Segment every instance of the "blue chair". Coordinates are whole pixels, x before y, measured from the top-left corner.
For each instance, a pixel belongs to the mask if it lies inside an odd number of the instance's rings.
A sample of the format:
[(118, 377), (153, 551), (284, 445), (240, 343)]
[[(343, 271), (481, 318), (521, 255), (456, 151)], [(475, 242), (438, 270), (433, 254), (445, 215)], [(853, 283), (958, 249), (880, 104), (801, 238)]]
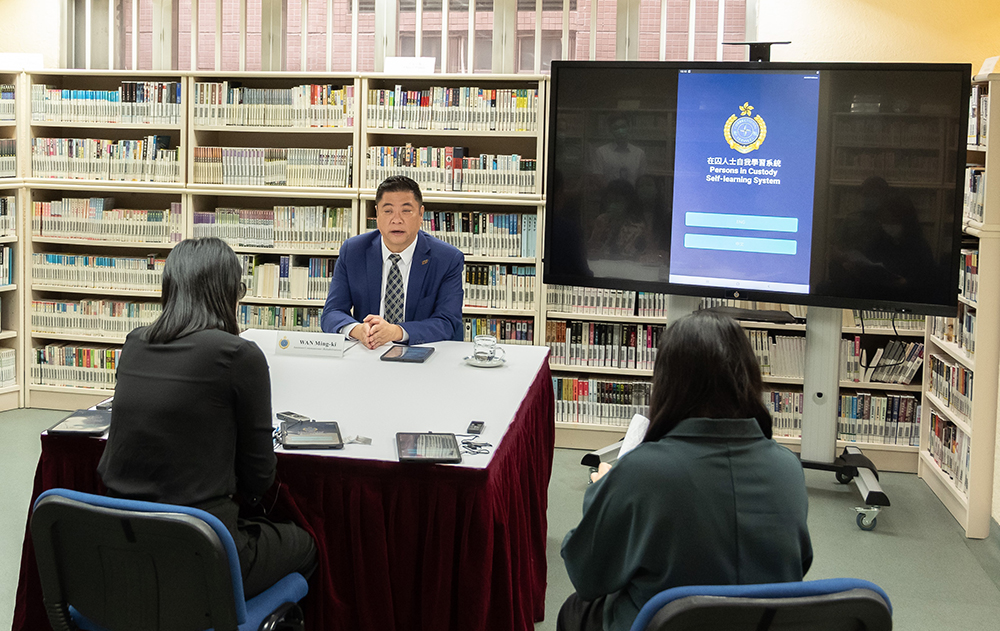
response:
[(216, 517), (202, 510), (187, 507), (106, 497), (55, 488), (38, 496), (31, 520), (31, 531), (47, 614), (55, 631), (82, 629), (90, 631), (203, 631), (253, 631), (302, 630), (302, 613), (297, 603), (309, 592), (306, 580), (298, 573), (289, 574), (263, 593), (245, 601), (239, 561), (232, 535)]
[(827, 579), (812, 581), (764, 584), (709, 586), (686, 586), (669, 589), (658, 594), (645, 604), (631, 627), (632, 631), (890, 631), (892, 627), (892, 608), (889, 598), (881, 588), (870, 582), (858, 579)]

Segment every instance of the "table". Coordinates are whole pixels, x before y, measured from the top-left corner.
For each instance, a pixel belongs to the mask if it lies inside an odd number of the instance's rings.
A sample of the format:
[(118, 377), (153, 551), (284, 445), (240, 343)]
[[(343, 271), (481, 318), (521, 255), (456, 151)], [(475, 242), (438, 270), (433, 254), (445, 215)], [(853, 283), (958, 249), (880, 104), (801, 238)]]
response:
[[(341, 360), (275, 356), (273, 333), (255, 332), (246, 335), (260, 344), (271, 365), (274, 411), (288, 409), (341, 423), (342, 434), (371, 436), (373, 445), (347, 445), (342, 452), (278, 453), (277, 483), (262, 502), (273, 519), (293, 519), (314, 534), (321, 560), (303, 605), (308, 629), (353, 631), (530, 630), (543, 618), (546, 580), (547, 492), (554, 443), (553, 396), (546, 348), (507, 346), (508, 366), (480, 370), (461, 363), (471, 344), (443, 341), (425, 364), (393, 364), (377, 361), (381, 352), (354, 347)], [(31, 502), (47, 488), (62, 487), (97, 493), (105, 491), (95, 470), (105, 444), (99, 439), (42, 435), (42, 453), (35, 476)], [(487, 421), (483, 439), (497, 446), (491, 455), (465, 456), (461, 465), (409, 465), (395, 462), (393, 435), (398, 430), (463, 432), (473, 417)], [(12, 629), (30, 631), (47, 628), (30, 537), (26, 532)]]

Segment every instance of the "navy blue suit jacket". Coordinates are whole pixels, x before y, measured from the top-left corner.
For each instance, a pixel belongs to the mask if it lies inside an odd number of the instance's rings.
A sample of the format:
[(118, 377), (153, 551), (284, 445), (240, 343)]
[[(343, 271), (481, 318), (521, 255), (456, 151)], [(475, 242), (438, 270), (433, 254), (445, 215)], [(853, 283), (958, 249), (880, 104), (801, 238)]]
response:
[[(420, 344), (446, 340), (463, 340), (462, 316), (463, 296), (462, 280), (464, 256), (458, 249), (419, 230), (407, 285), (405, 320), (401, 325), (409, 335), (408, 344)], [(347, 240), (341, 247), (321, 319), (322, 331), (337, 332), (345, 325), (360, 322), (369, 314), (379, 314), (383, 265), (380, 233), (376, 230)]]

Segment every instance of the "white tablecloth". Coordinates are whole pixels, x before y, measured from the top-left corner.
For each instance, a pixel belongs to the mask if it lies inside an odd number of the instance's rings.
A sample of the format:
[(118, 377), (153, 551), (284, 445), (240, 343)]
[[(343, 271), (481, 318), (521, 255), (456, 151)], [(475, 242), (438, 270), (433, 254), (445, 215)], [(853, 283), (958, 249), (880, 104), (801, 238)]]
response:
[[(403, 431), (464, 433), (473, 419), (486, 421), (480, 440), (498, 446), (547, 355), (548, 347), (501, 345), (506, 350), (506, 365), (495, 368), (480, 368), (466, 365), (462, 359), (471, 354), (473, 344), (464, 342), (440, 342), (433, 344), (435, 351), (423, 364), (379, 361), (389, 345), (371, 351), (357, 343), (341, 359), (275, 354), (279, 331), (247, 330), (242, 336), (257, 343), (269, 361), (273, 412), (294, 411), (320, 421), (337, 421), (343, 436), (361, 435), (372, 439), (372, 445), (348, 444), (341, 450), (293, 450), (300, 453), (390, 461), (396, 461), (395, 433)], [(491, 454), (463, 455), (461, 466), (483, 469), (490, 462)]]

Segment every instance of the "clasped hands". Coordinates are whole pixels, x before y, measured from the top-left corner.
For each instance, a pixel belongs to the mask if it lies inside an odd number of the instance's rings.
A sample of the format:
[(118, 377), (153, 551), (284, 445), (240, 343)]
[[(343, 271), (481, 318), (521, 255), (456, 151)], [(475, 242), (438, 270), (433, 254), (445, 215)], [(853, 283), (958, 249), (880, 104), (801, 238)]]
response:
[(398, 325), (387, 322), (381, 316), (370, 314), (350, 331), (350, 336), (360, 341), (369, 349), (375, 349), (387, 343), (403, 340), (403, 329)]

